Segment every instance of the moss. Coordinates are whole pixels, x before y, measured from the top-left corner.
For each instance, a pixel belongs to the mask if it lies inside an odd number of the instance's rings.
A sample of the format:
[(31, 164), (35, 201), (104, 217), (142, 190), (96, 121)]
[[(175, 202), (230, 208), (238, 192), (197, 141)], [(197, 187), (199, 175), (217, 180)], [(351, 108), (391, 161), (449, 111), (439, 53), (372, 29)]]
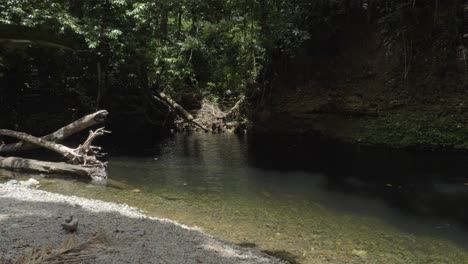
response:
[(463, 120), (462, 116), (452, 115), (446, 115), (434, 113), (433, 109), (403, 109), (391, 111), (379, 116), (371, 117), (351, 117), (328, 115), (324, 115), (319, 118), (313, 130), (327, 136), (348, 142), (369, 145), (385, 145), (399, 148), (415, 146), (417, 147), (435, 149), (449, 149), (468, 150), (468, 127)]

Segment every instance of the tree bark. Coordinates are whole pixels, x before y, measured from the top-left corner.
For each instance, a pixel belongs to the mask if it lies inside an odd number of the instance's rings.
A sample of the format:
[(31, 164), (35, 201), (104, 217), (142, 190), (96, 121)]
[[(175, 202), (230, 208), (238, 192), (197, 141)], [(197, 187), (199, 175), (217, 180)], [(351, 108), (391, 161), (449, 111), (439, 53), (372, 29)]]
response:
[(42, 147), (56, 152), (66, 157), (72, 161), (76, 160), (80, 162), (84, 162), (83, 157), (77, 153), (72, 149), (63, 145), (44, 140), (22, 132), (12, 131), (13, 130), (0, 129), (0, 135), (8, 136)]
[[(95, 113), (86, 116), (46, 136), (42, 137), (42, 139), (47, 141), (54, 142), (60, 141), (68, 137), (92, 126), (100, 123), (104, 122), (109, 113), (105, 110), (102, 110)], [(24, 142), (19, 142), (11, 144), (0, 145), (0, 153), (20, 151), (21, 150), (26, 150), (38, 148), (37, 145)]]
[(21, 132), (4, 129), (0, 129), (0, 135), (11, 137), (21, 140), (22, 142), (8, 146), (9, 150), (20, 149), (32, 145), (48, 149), (58, 153), (67, 158), (72, 164), (40, 161), (15, 157), (0, 157), (0, 168), (21, 171), (29, 171), (52, 174), (67, 174), (79, 176), (86, 176), (92, 179), (92, 182), (99, 184), (105, 184), (107, 177), (105, 169), (106, 163), (97, 159), (101, 154), (99, 153), (100, 147), (92, 146), (93, 140), (97, 137), (110, 132), (100, 128), (94, 131), (90, 131), (89, 135), (86, 141), (75, 149), (50, 141), (49, 140), (57, 141), (82, 130), (92, 125), (102, 122), (109, 113), (104, 110), (84, 117), (67, 126), (66, 126), (47, 136), (40, 138)]
[(48, 162), (31, 159), (27, 159), (16, 157), (0, 157), (0, 168), (18, 171), (23, 171), (43, 173), (50, 174), (63, 174), (68, 175), (68, 174), (77, 176), (84, 177), (92, 178), (92, 169), (84, 167), (78, 165), (74, 165), (61, 162)]
[(189, 122), (199, 127), (204, 130), (204, 131), (209, 132), (209, 130), (201, 124), (195, 120), (193, 116), (189, 113), (181, 106), (171, 98), (161, 91), (155, 98), (163, 101), (171, 108), (180, 116), (188, 122)]
[(226, 113), (224, 117), (228, 120), (232, 120), (236, 119), (237, 114), (238, 115), (242, 105), (245, 101), (245, 96), (241, 96), (240, 98), (232, 108)]
[(96, 65), (97, 73), (97, 92), (96, 105), (96, 109), (99, 109), (100, 102), (102, 97), (102, 69), (100, 61), (99, 63), (98, 61)]

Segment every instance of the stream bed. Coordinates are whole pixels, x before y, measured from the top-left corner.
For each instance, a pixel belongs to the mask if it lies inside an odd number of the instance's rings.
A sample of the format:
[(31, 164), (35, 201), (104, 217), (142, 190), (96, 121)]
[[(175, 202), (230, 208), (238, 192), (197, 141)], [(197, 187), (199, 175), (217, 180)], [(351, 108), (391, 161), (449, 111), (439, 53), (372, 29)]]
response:
[(209, 234), (245, 247), (253, 247), (294, 263), (468, 263), (468, 154), (433, 153), (348, 146), (333, 143), (293, 141), (285, 139), (258, 139), (228, 135), (193, 134), (173, 136), (145, 149), (139, 149), (137, 156), (127, 153), (112, 156), (109, 162), (109, 187), (97, 186), (74, 180), (51, 178), (39, 179), (44, 190), (131, 205), (143, 209), (148, 215), (172, 219), (187, 225), (200, 227)]

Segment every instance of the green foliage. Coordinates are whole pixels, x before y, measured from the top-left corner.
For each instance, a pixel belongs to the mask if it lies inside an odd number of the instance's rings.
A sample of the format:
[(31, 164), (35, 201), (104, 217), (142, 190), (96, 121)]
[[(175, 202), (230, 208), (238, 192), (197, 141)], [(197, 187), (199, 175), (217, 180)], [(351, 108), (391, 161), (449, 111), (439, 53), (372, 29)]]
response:
[(468, 3), (465, 1), (412, 1), (398, 0), (396, 1), (382, 1), (376, 8), (381, 15), (379, 21), (385, 40), (385, 46), (389, 49), (399, 50), (407, 53), (407, 56), (413, 56), (417, 51), (413, 51), (413, 47), (433, 49), (435, 53), (434, 58), (445, 61), (450, 57), (455, 55), (461, 50), (465, 50), (468, 45)]
[(261, 26), (259, 22), (257, 11), (261, 6), (255, 1), (236, 2), (215, 0), (207, 1), (184, 0), (180, 1), (138, 1), (116, 0), (97, 1), (85, 0), (64, 1), (54, 0), (29, 1), (7, 0), (0, 8), (0, 23), (25, 26), (33, 28), (47, 28), (64, 38), (80, 38), (85, 44), (80, 49), (86, 57), (106, 64), (106, 74), (121, 73), (122, 67), (129, 71), (128, 62), (137, 60), (139, 65), (126, 74), (144, 73), (148, 87), (160, 89), (169, 89), (175, 92), (184, 92), (188, 91), (215, 93), (219, 98), (234, 97), (243, 92), (247, 82), (254, 80), (261, 68), (265, 55), (265, 49), (262, 45)]
[[(122, 74), (145, 79), (145, 86), (157, 89), (169, 89), (175, 93), (192, 91), (215, 95), (222, 100), (236, 97), (245, 91), (247, 84), (254, 81), (267, 63), (269, 55), (276, 51), (293, 57), (303, 44), (315, 37), (312, 33), (318, 28), (328, 30), (333, 34), (333, 18), (357, 12), (378, 13), (383, 32), (386, 36), (386, 45), (390, 47), (396, 45), (408, 46), (419, 34), (420, 25), (427, 22), (422, 19), (430, 13), (434, 13), (434, 23), (440, 33), (454, 36), (452, 45), (464, 45), (468, 39), (465, 32), (467, 27), (464, 17), (467, 9), (464, 1), (415, 1), (397, 0), (373, 1), (351, 0), (345, 1), (323, 0), (267, 0), (245, 1), (211, 0), (207, 1), (193, 0), (169, 1), (165, 0), (147, 1), (115, 0), (94, 1), (90, 0), (33, 0), (29, 1), (5, 0), (0, 7), (0, 24), (19, 25), (34, 28), (47, 28), (63, 38), (78, 39), (84, 44), (79, 49), (87, 59), (83, 63), (102, 62), (108, 75)], [(137, 63), (132, 67), (127, 66), (131, 62)], [(448, 18), (456, 18), (449, 21), (443, 21)]]
[[(1, 71), (8, 72), (9, 58), (15, 60), (11, 54), (20, 53), (33, 59), (22, 61), (25, 67), (40, 68), (43, 60), (54, 58), (65, 61), (61, 74), (45, 76), (38, 83), (27, 79), (20, 82), (64, 88), (63, 79), (71, 80), (65, 90), (80, 95), (84, 105), (89, 106), (92, 101), (96, 107), (103, 106), (116, 111), (129, 112), (146, 116), (152, 111), (151, 94), (154, 90), (165, 90), (172, 94), (198, 94), (222, 104), (231, 104), (264, 73), (273, 55), (294, 56), (303, 48), (305, 42), (316, 42), (316, 32), (326, 31), (330, 35), (335, 31), (333, 18), (355, 12), (365, 12), (369, 1), (301, 0), (266, 0), (244, 1), (218, 0), (182, 0), (178, 1), (158, 0), (151, 1), (119, 0), (29, 0), (4, 0), (0, 8), (0, 24), (26, 27), (35, 30), (47, 30), (56, 37), (72, 42), (75, 52), (64, 56), (50, 49), (46, 52), (28, 47), (13, 51), (0, 45)], [(381, 1), (378, 8), (388, 8), (388, 14), (397, 6), (387, 1)]]

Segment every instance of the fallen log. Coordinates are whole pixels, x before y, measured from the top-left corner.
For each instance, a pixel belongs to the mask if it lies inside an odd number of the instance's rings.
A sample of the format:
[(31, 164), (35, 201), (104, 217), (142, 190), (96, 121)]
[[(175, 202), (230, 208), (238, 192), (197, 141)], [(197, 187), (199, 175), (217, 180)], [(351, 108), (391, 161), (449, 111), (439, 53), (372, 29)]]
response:
[(155, 96), (155, 100), (162, 101), (168, 106), (172, 109), (180, 116), (185, 120), (190, 123), (194, 124), (195, 126), (199, 127), (205, 131), (205, 132), (209, 132), (209, 130), (201, 124), (195, 120), (193, 116), (189, 113), (181, 106), (171, 98), (164, 93), (160, 92)]
[(42, 161), (31, 159), (27, 159), (16, 157), (0, 157), (0, 168), (16, 171), (34, 172), (48, 174), (67, 175), (71, 175), (81, 177), (91, 178), (95, 183), (102, 183), (106, 178), (104, 168), (88, 167), (77, 165), (69, 164), (61, 162), (50, 162)]
[(40, 147), (51, 150), (67, 158), (69, 164), (61, 162), (51, 162), (15, 157), (0, 157), (0, 168), (18, 171), (28, 171), (51, 174), (66, 174), (80, 176), (85, 176), (92, 179), (94, 183), (105, 184), (107, 177), (105, 169), (106, 163), (100, 161), (97, 157), (103, 156), (100, 152), (101, 148), (92, 145), (94, 139), (105, 134), (110, 132), (100, 128), (94, 131), (90, 131), (86, 141), (74, 149), (55, 142), (63, 139), (88, 127), (104, 121), (108, 113), (104, 110), (92, 114), (84, 117), (44, 137), (40, 138), (21, 132), (4, 129), (0, 129), (0, 135), (4, 136), (13, 137), (23, 142), (9, 145), (9, 150)]
[(38, 138), (28, 134), (11, 130), (4, 129), (0, 129), (0, 135), (8, 136), (39, 146), (56, 152), (62, 155), (72, 161), (76, 160), (80, 162), (82, 161), (82, 157), (72, 149), (63, 145), (44, 140), (45, 139)]
[(70, 162), (77, 164), (87, 165), (87, 164), (104, 167), (104, 163), (100, 162), (96, 157), (100, 148), (92, 146), (92, 142), (96, 137), (104, 135), (106, 133), (111, 133), (101, 128), (100, 128), (95, 131), (91, 131), (89, 136), (85, 143), (81, 145), (77, 148), (73, 149), (63, 145), (45, 140), (25, 133), (11, 130), (4, 129), (0, 129), (0, 135), (12, 137), (53, 151), (60, 154), (65, 157), (69, 159)]
[[(65, 126), (54, 132), (41, 138), (41, 139), (52, 142), (59, 142), (70, 136), (90, 127), (100, 123), (104, 122), (109, 113), (105, 110), (102, 110), (95, 113), (86, 116), (66, 126)], [(0, 144), (0, 153), (11, 152), (33, 149), (38, 147), (37, 145), (24, 142), (20, 142), (16, 143), (8, 144), (4, 145)]]

